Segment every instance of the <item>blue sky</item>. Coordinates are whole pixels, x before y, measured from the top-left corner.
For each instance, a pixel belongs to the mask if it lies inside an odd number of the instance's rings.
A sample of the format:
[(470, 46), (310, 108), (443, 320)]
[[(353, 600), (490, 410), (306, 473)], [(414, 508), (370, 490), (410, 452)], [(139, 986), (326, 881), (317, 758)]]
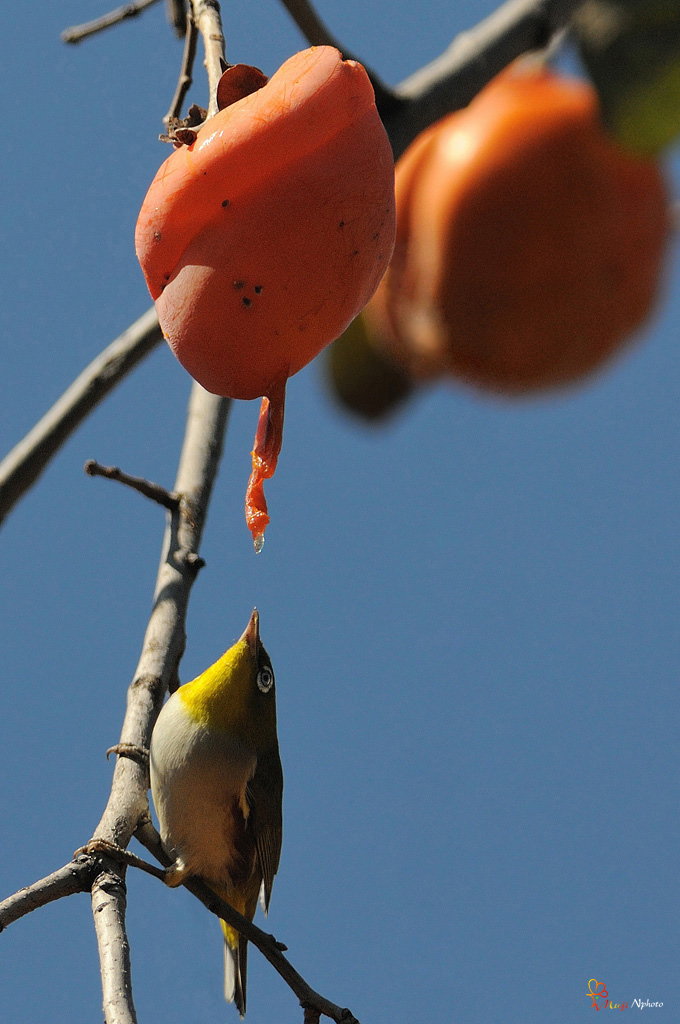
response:
[[(277, 677), (280, 744), (285, 776), (283, 853), (267, 926), (289, 947), (292, 962), (314, 987), (367, 1022), (572, 1024), (592, 1017), (587, 980), (599, 978), (615, 1001), (662, 1000), (651, 1021), (678, 1021), (678, 710), (680, 534), (678, 527), (680, 274), (673, 245), (663, 303), (635, 345), (598, 377), (567, 393), (507, 404), (443, 385), (425, 392), (385, 428), (369, 429), (345, 417), (329, 400), (318, 360), (289, 382), (284, 451), (267, 492), (272, 518), (263, 555), (255, 558), (241, 512), (258, 404), (236, 404), (202, 550), (207, 563), (192, 594), (182, 681), (195, 677), (241, 633), (255, 604)], [(5, 689), (0, 728), (0, 897), (58, 868), (92, 834), (108, 795), (112, 770), (103, 753), (116, 740), (151, 603), (164, 514), (119, 485), (85, 477), (81, 465), (90, 457), (172, 486), (183, 429), (189, 379), (163, 346), (85, 422), (1, 530), (0, 638)], [(174, 87), (182, 47), (166, 28), (162, 7), (74, 49), (61, 45), (58, 32), (104, 10), (92, 0), (10, 6), (5, 15), (2, 235), (5, 245), (0, 452), (17, 442), (92, 357), (151, 304), (132, 246), (137, 210), (166, 149), (155, 140)], [(219, 927), (190, 896), (129, 872), (129, 926), (138, 1019), (172, 1024), (239, 1019), (223, 1000)], [(99, 1018), (101, 998), (89, 900), (79, 895), (24, 918), (0, 937), (0, 1019), (68, 1024)], [(335, 32), (393, 84), (439, 53), (450, 38), (494, 8), (492, 3), (396, 5), (352, 0), (318, 7)], [(272, 71), (304, 42), (274, 0), (223, 6), (228, 56)], [(255, 950), (249, 959), (249, 1023), (302, 1020), (295, 999)], [(206, 102), (200, 64), (193, 99)]]

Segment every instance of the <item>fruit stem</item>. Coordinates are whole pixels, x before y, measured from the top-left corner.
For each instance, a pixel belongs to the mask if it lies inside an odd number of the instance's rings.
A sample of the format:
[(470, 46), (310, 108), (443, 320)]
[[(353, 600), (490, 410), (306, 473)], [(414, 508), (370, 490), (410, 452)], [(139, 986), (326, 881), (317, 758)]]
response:
[(269, 395), (262, 398), (252, 457), (252, 470), (246, 491), (245, 506), (246, 521), (253, 538), (255, 551), (259, 554), (262, 550), (264, 543), (264, 532), (270, 521), (264, 491), (264, 480), (272, 477), (275, 471), (282, 443), (285, 406), (285, 390), (287, 377), (282, 382), (272, 388)]

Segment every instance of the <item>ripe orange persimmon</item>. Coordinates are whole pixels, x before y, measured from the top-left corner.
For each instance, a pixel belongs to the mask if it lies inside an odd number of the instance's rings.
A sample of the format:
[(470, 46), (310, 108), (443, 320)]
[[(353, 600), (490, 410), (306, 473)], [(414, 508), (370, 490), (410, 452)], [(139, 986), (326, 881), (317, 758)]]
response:
[[(416, 139), (396, 165), (397, 238), (391, 265), (358, 324), (378, 351), (414, 381), (449, 375), (483, 389), (512, 394), (565, 385), (595, 369), (624, 343), (649, 313), (657, 293), (669, 227), (668, 202), (663, 177), (656, 162), (629, 153), (606, 134), (600, 122), (596, 93), (590, 85), (529, 62), (514, 64), (494, 79), (466, 108), (439, 121)], [(341, 358), (333, 354), (332, 374)]]
[(176, 356), (196, 380), (213, 393), (245, 400), (264, 395), (246, 504), (247, 522), (258, 545), (268, 520), (261, 482), (273, 473), (281, 443), (285, 382), (339, 335), (372, 296), (392, 254), (395, 226), (393, 161), (390, 146), (375, 106), (372, 86), (361, 64), (343, 60), (335, 48), (320, 46), (303, 51), (290, 58), (263, 87), (225, 107), (201, 127), (194, 142), (173, 152), (160, 168), (143, 203), (136, 228), (136, 248), (165, 335)]

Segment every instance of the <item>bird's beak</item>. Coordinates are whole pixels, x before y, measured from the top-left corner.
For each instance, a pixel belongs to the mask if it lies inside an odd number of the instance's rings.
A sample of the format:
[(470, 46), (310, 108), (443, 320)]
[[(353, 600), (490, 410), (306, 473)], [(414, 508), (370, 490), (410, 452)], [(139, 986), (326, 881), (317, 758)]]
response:
[(247, 642), (253, 656), (257, 656), (260, 643), (259, 628), (259, 614), (256, 608), (254, 608), (248, 624), (241, 638)]

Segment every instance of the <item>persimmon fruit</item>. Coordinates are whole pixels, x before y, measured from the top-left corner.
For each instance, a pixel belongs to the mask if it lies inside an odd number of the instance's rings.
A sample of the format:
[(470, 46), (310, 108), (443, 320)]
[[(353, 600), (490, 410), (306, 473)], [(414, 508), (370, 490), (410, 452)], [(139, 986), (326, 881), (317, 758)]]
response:
[(374, 293), (391, 256), (395, 234), (394, 167), (390, 145), (375, 105), (372, 87), (363, 66), (322, 45), (294, 54), (260, 89), (250, 75), (249, 94), (230, 102), (234, 89), (224, 86), (229, 104), (198, 129), (193, 144), (176, 149), (161, 166), (148, 191), (136, 224), (136, 250), (166, 338), (183, 367), (208, 391), (237, 399), (263, 398), (246, 501), (246, 517), (258, 548), (268, 521), (262, 483), (274, 471), (281, 444), (286, 381), (343, 331)]
[[(663, 175), (656, 160), (629, 153), (602, 129), (595, 90), (585, 82), (563, 76), (542, 65), (521, 62), (504, 70), (464, 109), (445, 117), (420, 135), (396, 164), (397, 237), (392, 261), (376, 293), (354, 328), (353, 347), (359, 329), (381, 358), (388, 360), (410, 382), (449, 376), (482, 389), (512, 395), (571, 384), (597, 368), (628, 340), (650, 312), (658, 291), (669, 230), (669, 205)], [(337, 391), (360, 411), (342, 349), (351, 343), (342, 338), (330, 364)]]

